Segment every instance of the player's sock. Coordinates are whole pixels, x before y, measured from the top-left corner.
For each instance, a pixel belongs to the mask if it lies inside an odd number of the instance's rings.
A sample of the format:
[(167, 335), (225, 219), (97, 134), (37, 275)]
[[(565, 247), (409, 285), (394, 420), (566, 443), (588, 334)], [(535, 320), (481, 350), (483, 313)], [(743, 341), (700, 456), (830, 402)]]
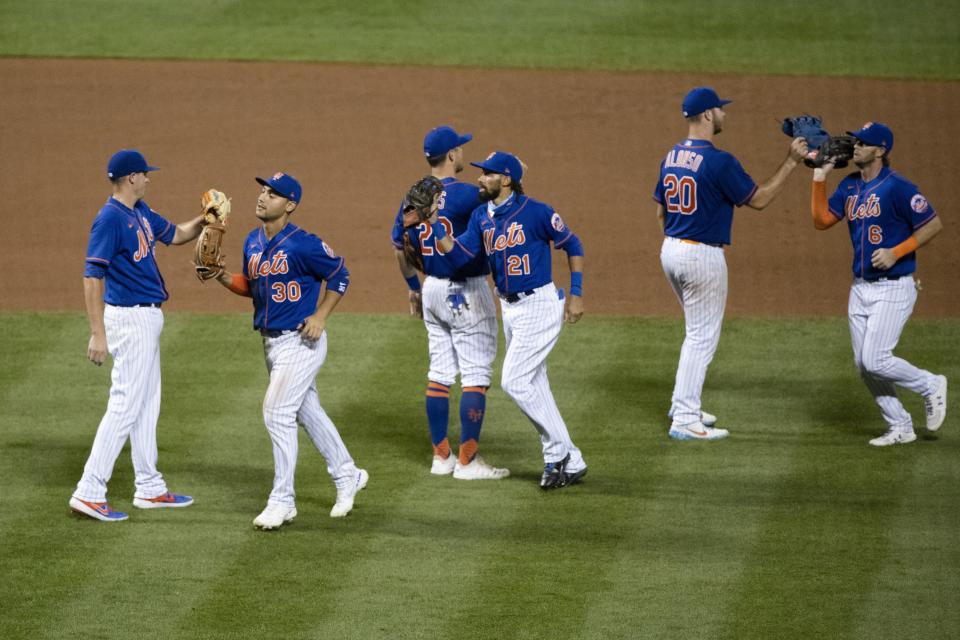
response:
[(434, 455), (444, 459), (448, 458), (451, 454), (448, 438), (445, 438), (438, 444), (433, 445)]
[(475, 457), (485, 411), (486, 395), (486, 387), (464, 387), (460, 402), (461, 434), (461, 442), (459, 450), (459, 459), (461, 464), (467, 464)]
[(449, 456), (449, 445), (447, 441), (447, 436), (449, 416), (449, 386), (430, 381), (426, 391), (426, 411), (432, 443), (435, 449), (446, 443), (446, 451)]

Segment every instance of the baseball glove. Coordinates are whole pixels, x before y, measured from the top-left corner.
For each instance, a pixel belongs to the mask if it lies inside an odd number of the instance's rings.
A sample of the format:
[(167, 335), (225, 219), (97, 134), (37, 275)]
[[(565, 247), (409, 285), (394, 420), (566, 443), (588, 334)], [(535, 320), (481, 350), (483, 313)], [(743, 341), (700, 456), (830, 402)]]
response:
[(800, 137), (806, 139), (808, 146), (808, 152), (804, 160), (806, 166), (814, 168), (820, 167), (824, 164), (831, 162), (838, 168), (846, 167), (848, 162), (852, 158), (854, 139), (849, 136), (831, 136), (822, 126), (822, 120), (818, 117), (806, 115), (795, 117), (785, 118), (782, 123), (782, 131), (791, 138)]
[(226, 223), (230, 210), (230, 201), (222, 192), (212, 189), (205, 192), (202, 197), (202, 213), (205, 224), (196, 242), (194, 257), (194, 263), (197, 276), (199, 280), (204, 281), (216, 278), (224, 272), (224, 255), (222, 251), (223, 236), (226, 231)]
[(201, 213), (206, 224), (212, 224), (216, 223), (225, 224), (231, 209), (231, 201), (224, 193), (214, 189), (210, 189), (203, 194), (201, 200), (202, 209)]
[(415, 244), (410, 239), (408, 230), (405, 230), (403, 236), (403, 252), (408, 263), (421, 272), (424, 272), (423, 258), (419, 247), (419, 243)]
[(432, 208), (435, 200), (444, 190), (443, 184), (438, 178), (431, 176), (426, 176), (413, 185), (408, 191), (403, 201), (403, 227), (407, 229), (419, 225), (430, 217)]

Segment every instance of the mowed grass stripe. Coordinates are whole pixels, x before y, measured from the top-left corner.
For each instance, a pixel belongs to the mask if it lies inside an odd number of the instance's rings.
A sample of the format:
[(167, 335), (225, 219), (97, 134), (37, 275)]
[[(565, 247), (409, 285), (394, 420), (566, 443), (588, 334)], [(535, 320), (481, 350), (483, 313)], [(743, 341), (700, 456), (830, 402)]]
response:
[[(333, 520), (327, 515), (336, 495), (324, 461), (308, 438), (301, 432), (297, 477), (298, 519), (277, 533), (255, 532), (249, 522), (265, 504), (273, 474), (254, 487), (256, 507), (243, 514), (243, 534), (229, 564), (210, 585), (206, 597), (180, 625), (183, 635), (200, 631), (213, 638), (222, 633), (270, 635), (279, 634), (308, 637), (316, 627), (349, 629), (350, 620), (334, 605), (354, 564), (370, 555), (369, 547), (378, 537), (376, 499), (389, 500), (385, 490), (392, 484), (381, 472), (383, 454), (370, 444), (370, 435), (379, 430), (379, 425), (396, 423), (397, 415), (388, 411), (398, 387), (396, 371), (378, 364), (396, 361), (395, 351), (410, 344), (409, 327), (383, 318), (369, 317), (358, 327), (349, 316), (333, 316), (328, 326), (328, 357), (317, 382), (321, 403), (336, 425), (358, 464), (371, 472), (371, 489), (359, 495), (354, 512), (346, 520)], [(269, 457), (270, 447), (268, 439), (257, 453)], [(395, 458), (397, 452), (388, 446), (382, 449)], [(369, 589), (371, 576), (364, 575), (365, 584)], [(265, 373), (260, 394), (267, 388)]]
[[(294, 525), (274, 535), (253, 531), (249, 521), (263, 507), (272, 477), (272, 459), (259, 408), (266, 382), (258, 336), (248, 331), (249, 317), (170, 314), (164, 340), (165, 397), (160, 430), (161, 468), (171, 481), (197, 495), (197, 506), (178, 512), (137, 512), (118, 528), (68, 516), (65, 500), (75, 484), (106, 401), (109, 373), (84, 361), (87, 325), (81, 316), (0, 315), (0, 348), (23, 339), (40, 365), (29, 374), (3, 379), (4, 421), (33, 406), (39, 425), (0, 431), (6, 477), (2, 496), (21, 506), (4, 512), (1, 563), (15, 578), (2, 589), (11, 604), (0, 615), (8, 637), (191, 637), (245, 637), (253, 633), (299, 637), (438, 637), (469, 629), (474, 637), (541, 637), (560, 628), (580, 637), (761, 636), (764, 629), (790, 636), (852, 637), (884, 626), (871, 616), (901, 617), (936, 638), (933, 625), (951, 619), (943, 615), (924, 625), (919, 614), (948, 606), (957, 585), (958, 555), (950, 548), (958, 514), (955, 419), (936, 438), (891, 451), (872, 451), (865, 440), (883, 430), (876, 409), (852, 366), (845, 320), (729, 320), (708, 379), (704, 402), (734, 434), (727, 442), (675, 443), (665, 438), (667, 406), (683, 328), (676, 319), (590, 318), (565, 330), (550, 360), (550, 376), (563, 414), (592, 468), (584, 485), (550, 495), (536, 489), (541, 454), (534, 430), (494, 382), (481, 454), (515, 472), (507, 482), (468, 484), (431, 476), (422, 394), (427, 360), (422, 323), (397, 316), (341, 315), (331, 319), (330, 355), (318, 381), (323, 404), (372, 480), (350, 517), (340, 523), (327, 517), (334, 493), (322, 460), (304, 437), (297, 481), (301, 514)], [(932, 370), (958, 377), (958, 320), (916, 321), (909, 324), (897, 353)], [(219, 352), (222, 386), (198, 425), (197, 348)], [(79, 389), (87, 384), (87, 416), (77, 416), (43, 389)], [(125, 451), (110, 489), (127, 508), (132, 480)], [(122, 629), (107, 628), (89, 615), (91, 608), (130, 622)], [(919, 417), (920, 401), (907, 393), (907, 406)], [(90, 422), (74, 431), (44, 425)], [(47, 343), (32, 337), (70, 333)], [(454, 411), (450, 436), (458, 436)]]

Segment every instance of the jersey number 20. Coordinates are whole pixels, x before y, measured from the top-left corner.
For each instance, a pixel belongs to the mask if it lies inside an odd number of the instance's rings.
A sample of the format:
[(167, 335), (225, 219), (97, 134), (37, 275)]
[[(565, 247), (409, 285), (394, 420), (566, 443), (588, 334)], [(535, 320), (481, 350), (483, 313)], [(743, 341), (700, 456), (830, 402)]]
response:
[(669, 172), (663, 179), (665, 205), (666, 211), (670, 213), (679, 213), (685, 215), (692, 215), (697, 210), (697, 183), (691, 176), (683, 176), (679, 177)]
[[(421, 252), (422, 256), (431, 256), (434, 252), (434, 243), (429, 242), (433, 235), (433, 231), (431, 225), (425, 223), (421, 223), (418, 236), (420, 244)], [(438, 219), (444, 227), (448, 236), (453, 237), (453, 229), (452, 224), (446, 217), (438, 217)], [(436, 248), (438, 253), (444, 253), (438, 245)]]

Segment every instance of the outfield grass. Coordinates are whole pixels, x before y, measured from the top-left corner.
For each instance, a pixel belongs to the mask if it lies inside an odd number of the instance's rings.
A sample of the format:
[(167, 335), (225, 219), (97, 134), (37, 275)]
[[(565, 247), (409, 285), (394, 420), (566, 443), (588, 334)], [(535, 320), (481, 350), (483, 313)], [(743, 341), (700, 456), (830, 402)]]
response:
[[(0, 626), (4, 638), (749, 638), (948, 638), (959, 628), (960, 430), (954, 409), (940, 433), (892, 450), (873, 450), (865, 441), (883, 429), (877, 412), (852, 367), (844, 320), (729, 320), (706, 385), (705, 404), (733, 434), (719, 443), (677, 443), (666, 438), (666, 408), (682, 332), (678, 321), (665, 319), (589, 318), (565, 331), (550, 361), (553, 386), (566, 419), (591, 468), (584, 485), (546, 494), (538, 490), (539, 446), (533, 429), (496, 385), (491, 391), (481, 453), (514, 473), (502, 483), (464, 483), (428, 475), (430, 451), (422, 413), (423, 376), (427, 353), (421, 324), (399, 316), (338, 315), (332, 319), (329, 359), (318, 379), (322, 402), (371, 480), (351, 516), (339, 522), (327, 517), (334, 495), (321, 456), (301, 438), (297, 521), (277, 533), (254, 532), (251, 523), (269, 493), (273, 463), (258, 407), (267, 381), (258, 340), (245, 316), (169, 314), (163, 340), (164, 397), (159, 429), (161, 467), (172, 489), (194, 494), (197, 504), (179, 512), (133, 512), (128, 522), (106, 525), (71, 515), (66, 503), (80, 474), (106, 400), (110, 371), (85, 362), (86, 322), (79, 314), (1, 314), (0, 339), (5, 365), (0, 372), (0, 567)], [(960, 381), (960, 320), (911, 321), (899, 354)], [(130, 511), (133, 474), (125, 451), (109, 488), (113, 506)], [(907, 393), (907, 405), (922, 424), (920, 399)]]
[(778, 2), (746, 0), (706, 3), (696, 0), (601, 0), (585, 4), (577, 0), (491, 0), (482, 4), (384, 0), (358, 2), (281, 0), (265, 3), (254, 0), (156, 0), (141, 2), (109, 0), (0, 0), (0, 55), (19, 56), (338, 61), (369, 63), (718, 72), (960, 79), (960, 2), (956, 0), (876, 0), (867, 4), (853, 0), (818, 0)]

